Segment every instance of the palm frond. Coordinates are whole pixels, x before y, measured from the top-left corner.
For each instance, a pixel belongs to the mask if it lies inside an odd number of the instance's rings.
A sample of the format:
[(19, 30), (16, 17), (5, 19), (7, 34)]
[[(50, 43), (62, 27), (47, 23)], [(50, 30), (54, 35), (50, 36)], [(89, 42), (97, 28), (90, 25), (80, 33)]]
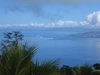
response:
[[(25, 45), (18, 45), (17, 48), (14, 44), (11, 48), (10, 46), (10, 49), (5, 51), (1, 56), (0, 63), (0, 70), (2, 75), (22, 75), (22, 74), (24, 71), (28, 63), (30, 63), (36, 51), (36, 47), (34, 46), (28, 47), (27, 44), (23, 44)], [(5, 71), (7, 72), (4, 72)]]
[(73, 74), (76, 75), (91, 75), (92, 69), (90, 65), (89, 64), (85, 64), (82, 66), (75, 66), (73, 69)]
[(58, 71), (58, 67), (59, 61), (58, 59), (56, 60), (43, 61), (42, 63), (39, 63), (39, 61), (36, 61), (34, 67), (33, 71), (33, 75), (51, 75), (55, 74), (55, 75), (59, 73)]

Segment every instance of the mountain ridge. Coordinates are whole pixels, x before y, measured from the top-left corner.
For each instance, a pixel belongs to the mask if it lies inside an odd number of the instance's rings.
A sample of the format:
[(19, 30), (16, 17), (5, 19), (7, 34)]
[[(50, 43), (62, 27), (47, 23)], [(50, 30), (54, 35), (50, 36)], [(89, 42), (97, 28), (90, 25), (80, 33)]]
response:
[(100, 38), (100, 31), (96, 32), (98, 31), (94, 32), (88, 32), (75, 34), (67, 35), (73, 37), (86, 38)]

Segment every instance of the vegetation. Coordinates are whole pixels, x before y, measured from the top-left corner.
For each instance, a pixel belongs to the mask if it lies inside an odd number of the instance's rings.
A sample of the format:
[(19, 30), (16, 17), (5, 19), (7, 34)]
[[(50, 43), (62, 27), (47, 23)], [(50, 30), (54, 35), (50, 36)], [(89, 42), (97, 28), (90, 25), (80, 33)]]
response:
[(93, 65), (94, 69), (100, 69), (100, 64), (98, 63), (96, 63)]
[(82, 66), (75, 66), (73, 69), (73, 74), (76, 75), (91, 75), (92, 69), (90, 65), (89, 64), (85, 64)]
[(73, 75), (72, 68), (67, 65), (63, 65), (60, 69), (60, 75)]
[(100, 70), (95, 70), (91, 72), (91, 75), (100, 75)]
[[(23, 39), (23, 35), (18, 31), (13, 31), (15, 32), (10, 32), (4, 33), (4, 38), (1, 42), (0, 49), (1, 53), (0, 54), (0, 75), (100, 75), (100, 64), (98, 63), (97, 63), (92, 66), (88, 65), (90, 64), (86, 64), (79, 66), (80, 65), (72, 67), (71, 67), (67, 65), (63, 65), (62, 67), (59, 67), (59, 59), (53, 60), (44, 61), (40, 63), (38, 60), (34, 61), (32, 61), (37, 50), (37, 48), (34, 44), (30, 46), (26, 43), (28, 42), (22, 43), (21, 42)], [(93, 67), (94, 69), (91, 68)]]

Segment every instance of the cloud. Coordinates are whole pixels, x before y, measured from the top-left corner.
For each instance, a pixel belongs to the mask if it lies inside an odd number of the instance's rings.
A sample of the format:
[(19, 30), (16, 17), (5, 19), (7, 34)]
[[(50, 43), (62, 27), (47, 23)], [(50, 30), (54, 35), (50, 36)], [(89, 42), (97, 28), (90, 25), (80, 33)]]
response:
[(12, 27), (88, 27), (92, 28), (90, 27), (94, 28), (92, 27), (96, 28), (100, 28), (100, 11), (96, 11), (98, 12), (94, 12), (86, 16), (84, 20), (80, 22), (72, 21), (71, 20), (67, 21), (59, 20), (60, 21), (53, 23), (55, 22), (47, 24), (39, 23), (41, 24), (37, 23), (23, 24), (9, 24), (1, 25), (0, 23), (0, 28), (5, 27), (3, 28)]
[(100, 11), (96, 11), (98, 12), (94, 12), (86, 16), (84, 21), (82, 21), (79, 23), (81, 26), (90, 27), (95, 27), (96, 28), (100, 27)]
[(55, 27), (77, 27), (78, 25), (79, 24), (75, 21), (64, 21), (60, 20), (56, 23), (52, 25)]
[(29, 4), (39, 5), (43, 3), (43, 4), (46, 3), (52, 4), (52, 3), (56, 4), (54, 3), (59, 4), (70, 4), (68, 3), (72, 4), (76, 4), (82, 2), (92, 2), (90, 1), (95, 2), (100, 1), (98, 0), (11, 0), (9, 1), (14, 1), (22, 3)]
[[(2, 5), (3, 9), (5, 9), (6, 12), (12, 11), (13, 12), (19, 11), (20, 12), (27, 12), (33, 14), (31, 15), (37, 18), (42, 18), (47, 19), (54, 20), (54, 15), (56, 15), (55, 18), (58, 18), (59, 16), (59, 18), (63, 16), (59, 15), (60, 14), (56, 11), (58, 10), (53, 10), (57, 12), (51, 12), (53, 13), (49, 12), (46, 12), (48, 11), (43, 8), (48, 7), (51, 9), (51, 8), (47, 3), (46, 6), (44, 6), (45, 4), (44, 2), (44, 5), (43, 4), (44, 0), (43, 1), (43, 2), (40, 0), (10, 0), (8, 1), (10, 2), (6, 1), (6, 4)], [(48, 2), (47, 0), (46, 2)]]
[(23, 12), (24, 10), (19, 7), (14, 5), (15, 6), (12, 6), (6, 5), (2, 7), (7, 10), (5, 11), (7, 12), (9, 10), (13, 12), (18, 11), (19, 11)]
[[(57, 18), (61, 19), (63, 16), (64, 18), (63, 14), (59, 14), (63, 12), (60, 12), (58, 13), (59, 10), (62, 10), (60, 9), (57, 10), (57, 9), (52, 10), (55, 12), (50, 13), (52, 12), (48, 12), (48, 13), (42, 8), (44, 8), (48, 6), (50, 7), (53, 5), (51, 4), (56, 5), (56, 4), (61, 5), (69, 5), (73, 6), (78, 4), (82, 2), (87, 2), (91, 1), (96, 2), (100, 0), (5, 0), (7, 4), (8, 5), (4, 5), (4, 9), (5, 7), (6, 11), (10, 11), (9, 10), (13, 12), (18, 11), (24, 12), (23, 11), (27, 12), (31, 11), (34, 16), (35, 14), (35, 17), (42, 18), (46, 19), (55, 20), (55, 18)], [(70, 11), (67, 10), (67, 12), (64, 10), (61, 11), (65, 12), (64, 15), (65, 13), (69, 14)], [(58, 15), (54, 17), (55, 14), (56, 14)], [(43, 7), (44, 5), (48, 5), (44, 7)], [(53, 8), (49, 8), (51, 9)]]
[(51, 27), (49, 28), (56, 27), (78, 27), (78, 23), (75, 21), (65, 21), (59, 20), (58, 22), (54, 23), (45, 24), (41, 23), (40, 24), (38, 23), (23, 24), (10, 24), (0, 25), (0, 28), (4, 27), (2, 28), (6, 28), (13, 27), (11, 28), (16, 27)]
[(90, 25), (99, 26), (100, 26), (100, 11), (96, 11), (98, 12), (94, 12), (90, 14), (87, 16), (86, 15), (86, 20)]

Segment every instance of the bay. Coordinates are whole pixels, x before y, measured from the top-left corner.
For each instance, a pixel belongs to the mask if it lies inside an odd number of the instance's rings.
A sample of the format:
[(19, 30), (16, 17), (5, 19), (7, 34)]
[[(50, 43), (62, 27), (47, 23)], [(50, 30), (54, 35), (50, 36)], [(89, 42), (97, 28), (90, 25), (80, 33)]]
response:
[(26, 41), (27, 39), (30, 43), (30, 41), (33, 42), (31, 41), (35, 42), (33, 43), (37, 45), (38, 49), (34, 59), (32, 60), (36, 59), (34, 60), (38, 59), (41, 62), (45, 60), (59, 59), (58, 58), (60, 59), (60, 64), (63, 65), (71, 65), (69, 66), (79, 65), (79, 64), (81, 65), (87, 63), (91, 64), (98, 63), (100, 62), (100, 39), (98, 38), (67, 38), (61, 39), (45, 38), (41, 36), (42, 37), (26, 37)]
[[(38, 29), (34, 28), (35, 29), (27, 29), (27, 30), (25, 29), (19, 30), (24, 36), (24, 40), (25, 40), (32, 44), (33, 43), (38, 47), (35, 57), (31, 60), (35, 61), (37, 59), (41, 62), (45, 60), (60, 59), (60, 65), (66, 65), (73, 66), (81, 64), (80, 65), (87, 63), (91, 64), (98, 63), (100, 62), (100, 38), (80, 38), (70, 37), (66, 37), (66, 35), (70, 34), (83, 32), (90, 31), (92, 31), (87, 29), (85, 30), (79, 29), (79, 28), (75, 30), (76, 29), (72, 29), (72, 30), (68, 28), (69, 29), (64, 28), (60, 29), (56, 28), (58, 29), (49, 29), (45, 28), (41, 29), (42, 28)], [(0, 31), (0, 38), (3, 39), (3, 33), (4, 31), (8, 32), (9, 31), (13, 31), (11, 30), (15, 31), (15, 29), (7, 29), (3, 29), (1, 30)], [(95, 29), (94, 31), (96, 31)]]

